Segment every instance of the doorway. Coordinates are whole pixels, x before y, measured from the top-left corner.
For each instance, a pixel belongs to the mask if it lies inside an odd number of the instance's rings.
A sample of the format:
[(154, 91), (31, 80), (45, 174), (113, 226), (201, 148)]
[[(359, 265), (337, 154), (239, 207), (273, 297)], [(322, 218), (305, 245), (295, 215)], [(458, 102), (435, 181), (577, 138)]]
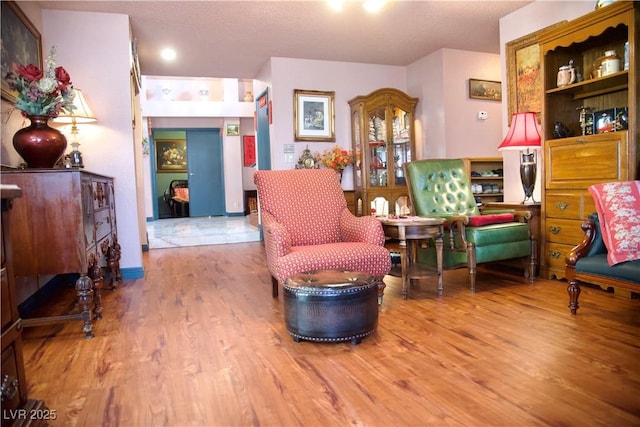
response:
[[(216, 216), (221, 216), (225, 213), (224, 176), (224, 166), (221, 136), (219, 127), (209, 129), (157, 129), (153, 131), (153, 141), (165, 140), (181, 141), (186, 148), (186, 168), (179, 171), (161, 170), (154, 168), (156, 193), (154, 209), (156, 213), (155, 217), (160, 219), (172, 217), (171, 212), (168, 208), (165, 192), (172, 180), (188, 180), (189, 194), (189, 217)], [(158, 146), (156, 143), (156, 158), (158, 158)]]

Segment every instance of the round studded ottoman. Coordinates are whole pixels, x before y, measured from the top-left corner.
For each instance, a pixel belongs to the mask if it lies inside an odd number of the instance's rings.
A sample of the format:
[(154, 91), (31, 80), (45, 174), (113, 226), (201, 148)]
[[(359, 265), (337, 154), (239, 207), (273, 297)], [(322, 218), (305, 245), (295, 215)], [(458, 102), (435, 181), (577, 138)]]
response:
[(296, 342), (303, 340), (322, 342), (350, 341), (354, 344), (359, 344), (363, 338), (376, 330), (378, 318), (378, 286), (374, 278), (365, 273), (339, 270), (320, 270), (298, 274), (286, 279), (284, 286), (284, 313), (287, 330)]

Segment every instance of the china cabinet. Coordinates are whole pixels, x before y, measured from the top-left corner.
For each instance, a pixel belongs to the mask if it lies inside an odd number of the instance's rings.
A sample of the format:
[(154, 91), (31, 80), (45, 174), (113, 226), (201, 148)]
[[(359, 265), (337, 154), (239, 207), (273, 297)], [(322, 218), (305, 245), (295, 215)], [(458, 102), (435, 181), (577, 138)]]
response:
[[(543, 158), (544, 177), (541, 225), (541, 274), (546, 277), (564, 278), (565, 257), (569, 250), (579, 242), (583, 235), (580, 225), (596, 209), (588, 190), (589, 186), (596, 183), (637, 179), (640, 137), (638, 133), (638, 81), (639, 63), (638, 46), (640, 14), (640, 3), (621, 1), (611, 4), (545, 32), (540, 37), (542, 60), (543, 101), (542, 124), (544, 141)], [(570, 64), (581, 71), (584, 80), (558, 85), (559, 68)], [(604, 58), (611, 57), (611, 51), (628, 58), (620, 62), (618, 69), (602, 69)], [(606, 117), (610, 126), (604, 126)]]
[(399, 90), (392, 88), (382, 88), (364, 96), (355, 97), (349, 101), (352, 131), (352, 146), (355, 157), (354, 170), (354, 184), (355, 212), (359, 215), (395, 213), (396, 206), (407, 205), (408, 195), (404, 174), (403, 165), (412, 160), (415, 153), (415, 142), (414, 119), (415, 109), (418, 99), (411, 97)]

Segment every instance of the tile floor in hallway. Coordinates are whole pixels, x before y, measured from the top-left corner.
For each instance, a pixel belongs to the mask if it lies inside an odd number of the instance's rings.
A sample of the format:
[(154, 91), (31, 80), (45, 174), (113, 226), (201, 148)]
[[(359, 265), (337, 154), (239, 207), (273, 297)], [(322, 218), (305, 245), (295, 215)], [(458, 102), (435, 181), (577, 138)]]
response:
[(250, 242), (260, 241), (260, 233), (257, 227), (250, 224), (248, 216), (222, 217), (169, 218), (147, 222), (147, 229), (149, 244), (149, 249), (153, 249), (222, 244)]

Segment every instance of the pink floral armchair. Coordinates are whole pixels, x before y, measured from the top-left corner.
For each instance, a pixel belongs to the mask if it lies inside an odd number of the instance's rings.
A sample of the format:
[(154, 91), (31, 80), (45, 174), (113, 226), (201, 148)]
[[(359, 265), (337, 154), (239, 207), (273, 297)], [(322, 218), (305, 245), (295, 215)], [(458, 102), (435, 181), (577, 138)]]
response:
[(295, 169), (291, 170), (255, 171), (254, 179), (257, 189), (268, 268), (272, 277), (272, 295), (277, 298), (279, 286), (290, 276), (303, 272), (324, 269), (343, 269), (366, 272), (378, 280), (378, 298), (381, 303), (385, 285), (383, 279), (391, 267), (390, 254), (384, 246), (385, 239), (381, 223), (373, 217), (356, 217), (348, 210), (343, 191), (334, 171), (327, 169)]

